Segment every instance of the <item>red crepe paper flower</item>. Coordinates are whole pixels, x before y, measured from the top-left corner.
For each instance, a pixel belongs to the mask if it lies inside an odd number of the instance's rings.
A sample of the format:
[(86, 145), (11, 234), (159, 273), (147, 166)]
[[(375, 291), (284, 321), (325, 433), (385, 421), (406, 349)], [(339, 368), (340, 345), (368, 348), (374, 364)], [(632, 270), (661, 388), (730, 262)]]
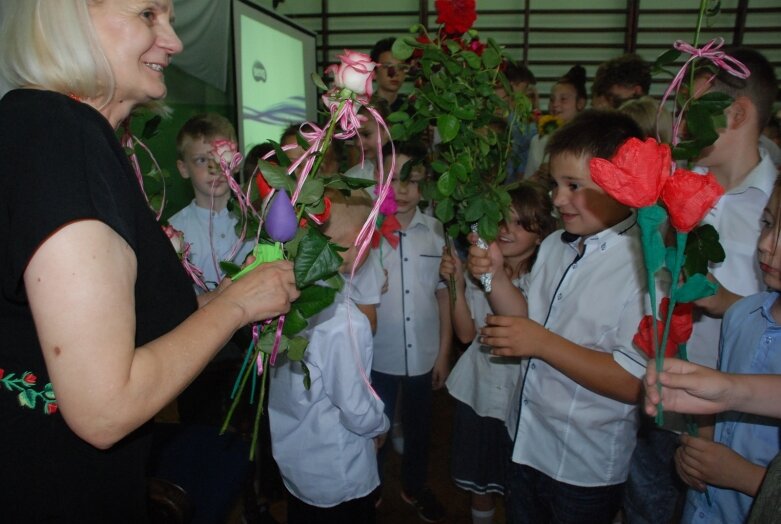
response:
[(444, 25), (445, 32), (452, 34), (462, 34), (467, 32), (472, 26), (477, 17), (475, 9), (475, 0), (436, 0), (435, 5), (438, 15), (436, 22)]
[[(678, 351), (678, 345), (685, 343), (692, 334), (692, 317), (693, 303), (678, 303), (673, 310), (668, 338), (665, 350), (665, 357), (674, 357)], [(654, 358), (653, 337), (652, 327), (655, 321), (649, 314), (642, 318), (632, 342), (650, 358)], [(665, 297), (661, 300), (660, 309), (661, 320), (656, 319), (657, 341), (661, 344), (664, 328), (664, 324), (669, 306), (669, 298)]]
[(629, 138), (609, 161), (601, 158), (591, 158), (590, 163), (590, 170), (592, 178), (604, 191), (617, 201), (634, 208), (642, 208), (656, 204), (663, 189), (670, 177), (671, 161), (671, 150), (666, 144), (659, 144), (652, 138), (642, 141), (636, 138)]
[(324, 197), (324, 209), (322, 213), (316, 214), (310, 214), (310, 217), (316, 224), (321, 225), (327, 221), (330, 215), (331, 209), (331, 202), (329, 197)]
[(662, 191), (661, 198), (668, 212), (671, 224), (678, 232), (685, 233), (689, 232), (700, 223), (702, 219), (724, 193), (724, 190), (711, 172), (703, 175), (682, 169), (677, 169), (668, 181)]
[(258, 190), (260, 198), (264, 199), (271, 193), (272, 189), (270, 185), (266, 181), (259, 169), (255, 179)]
[(395, 233), (401, 229), (401, 225), (400, 224), (394, 215), (383, 216), (381, 222), (373, 234), (371, 243), (371, 247), (376, 249), (380, 246), (381, 238), (384, 237), (394, 250), (399, 245), (399, 238)]

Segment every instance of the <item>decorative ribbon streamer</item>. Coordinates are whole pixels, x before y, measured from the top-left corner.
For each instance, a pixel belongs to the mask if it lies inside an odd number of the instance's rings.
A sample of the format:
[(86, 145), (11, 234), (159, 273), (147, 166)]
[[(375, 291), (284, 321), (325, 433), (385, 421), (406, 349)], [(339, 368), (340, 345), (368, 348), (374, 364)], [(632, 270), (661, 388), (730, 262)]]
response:
[(162, 195), (160, 209), (156, 210), (156, 220), (160, 221), (166, 202), (166, 189), (165, 180), (162, 176), (162, 171), (152, 152), (143, 142), (133, 135), (130, 129), (130, 119), (129, 117), (122, 122), (124, 131), (121, 141), (121, 145), (125, 148), (130, 151), (129, 157), (129, 161), (138, 181), (147, 204), (151, 203), (144, 189), (143, 176), (137, 156), (135, 152), (135, 145), (139, 145), (147, 154), (151, 160), (157, 172), (161, 174), (161, 180), (163, 183)]
[[(720, 50), (724, 44), (723, 38), (718, 37), (711, 40), (701, 47), (697, 48), (682, 40), (676, 40), (673, 47), (677, 50), (691, 55), (686, 61), (675, 76), (666, 90), (659, 105), (657, 116), (657, 121), (666, 102), (673, 92), (677, 97), (687, 71), (694, 60), (699, 58), (708, 60), (721, 69), (738, 78), (745, 79), (750, 75), (750, 71), (743, 63)], [(673, 145), (677, 145), (679, 139), (678, 134), (688, 101), (680, 110), (674, 110), (673, 127)]]

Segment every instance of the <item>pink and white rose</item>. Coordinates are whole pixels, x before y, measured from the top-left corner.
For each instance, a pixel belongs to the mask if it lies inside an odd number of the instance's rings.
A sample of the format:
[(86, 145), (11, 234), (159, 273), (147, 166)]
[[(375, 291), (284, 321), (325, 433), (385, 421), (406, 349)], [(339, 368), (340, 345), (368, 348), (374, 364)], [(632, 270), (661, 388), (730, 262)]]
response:
[(212, 142), (212, 152), (223, 169), (233, 171), (241, 163), (242, 156), (238, 151), (238, 147), (236, 143), (232, 141), (224, 139), (220, 139)]
[(335, 85), (340, 88), (346, 88), (359, 95), (365, 95), (371, 98), (372, 92), (372, 82), (376, 65), (367, 54), (349, 50), (345, 50), (344, 54), (338, 56), (341, 62), (339, 65), (333, 64), (326, 69), (326, 73), (333, 73)]
[(161, 227), (164, 232), (171, 242), (177, 254), (181, 256), (183, 252), (184, 248), (184, 241), (183, 232), (180, 231), (169, 225), (166, 225)]

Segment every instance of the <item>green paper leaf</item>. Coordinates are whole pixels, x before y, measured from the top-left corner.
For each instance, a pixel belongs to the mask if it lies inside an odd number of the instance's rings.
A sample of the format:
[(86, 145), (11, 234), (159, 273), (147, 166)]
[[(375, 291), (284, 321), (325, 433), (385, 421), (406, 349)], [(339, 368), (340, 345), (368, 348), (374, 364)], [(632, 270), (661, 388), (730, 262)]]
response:
[(705, 297), (714, 295), (718, 289), (718, 285), (713, 282), (709, 281), (705, 275), (698, 273), (688, 278), (684, 284), (676, 290), (676, 300), (682, 303), (691, 302)]
[(304, 318), (309, 318), (323, 310), (333, 303), (337, 290), (331, 287), (327, 287), (318, 285), (311, 285), (301, 290), (300, 295), (294, 304), (297, 309)]
[(288, 359), (292, 361), (301, 361), (305, 355), (306, 350), (308, 346), (308, 340), (303, 337), (293, 337), (289, 342), (289, 346), (287, 354)]
[(454, 115), (446, 114), (448, 115), (443, 115), (437, 118), (437, 127), (443, 144), (452, 141), (457, 136), (461, 126), (460, 122)]
[(337, 272), (343, 261), (337, 252), (337, 247), (329, 241), (328, 237), (315, 228), (309, 227), (300, 242), (294, 264), (294, 271), (297, 286), (300, 290), (321, 279), (326, 278)]

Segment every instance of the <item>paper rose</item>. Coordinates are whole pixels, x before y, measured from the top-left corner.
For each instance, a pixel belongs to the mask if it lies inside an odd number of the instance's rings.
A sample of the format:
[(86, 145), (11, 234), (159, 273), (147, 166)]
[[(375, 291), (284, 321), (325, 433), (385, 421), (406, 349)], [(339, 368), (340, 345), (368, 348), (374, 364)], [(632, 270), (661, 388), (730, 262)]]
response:
[(372, 61), (369, 55), (362, 53), (349, 50), (345, 50), (344, 54), (337, 56), (341, 63), (337, 65), (333, 64), (326, 69), (326, 73), (333, 73), (335, 85), (340, 88), (346, 88), (359, 95), (365, 95), (370, 98), (372, 94), (372, 82), (373, 72), (377, 64)]
[(271, 193), (272, 189), (265, 179), (265, 178), (259, 169), (255, 179), (260, 198), (264, 199)]
[(609, 160), (594, 157), (590, 161), (590, 170), (592, 178), (602, 189), (617, 201), (634, 208), (642, 208), (656, 204), (663, 189), (670, 177), (671, 161), (671, 150), (666, 144), (659, 144), (652, 138), (642, 141), (634, 137), (624, 142), (613, 157)]
[(436, 22), (444, 25), (445, 31), (450, 34), (462, 34), (467, 32), (472, 26), (477, 17), (475, 9), (475, 0), (436, 0), (435, 5), (438, 15)]
[[(692, 303), (679, 303), (674, 306), (665, 352), (665, 357), (674, 357), (678, 352), (678, 346), (686, 342), (692, 333)], [(650, 315), (645, 315), (639, 324), (638, 330), (633, 339), (633, 343), (650, 358), (654, 358), (653, 338), (652, 327), (654, 320)], [(657, 330), (657, 340), (662, 341), (664, 326), (669, 306), (669, 298), (664, 297), (660, 305), (660, 315), (663, 320), (655, 320)]]
[(661, 194), (662, 201), (667, 209), (672, 226), (679, 232), (688, 233), (698, 224), (724, 193), (724, 189), (718, 182), (713, 174), (709, 172), (704, 175), (681, 169), (677, 169), (665, 185)]

